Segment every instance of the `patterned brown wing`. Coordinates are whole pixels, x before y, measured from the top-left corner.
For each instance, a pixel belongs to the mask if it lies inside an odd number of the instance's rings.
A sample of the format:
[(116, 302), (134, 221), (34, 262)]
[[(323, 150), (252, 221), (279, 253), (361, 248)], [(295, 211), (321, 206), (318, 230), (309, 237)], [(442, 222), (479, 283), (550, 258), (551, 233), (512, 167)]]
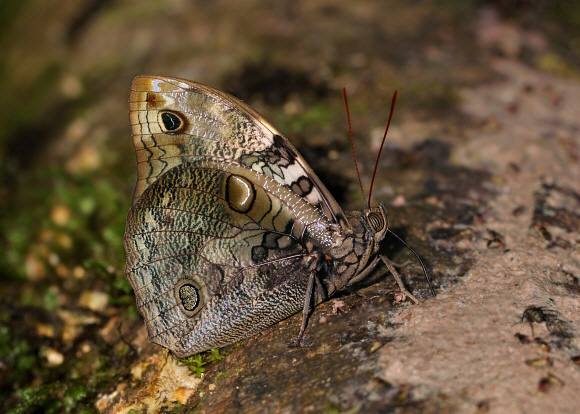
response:
[(127, 254), (126, 273), (135, 291), (138, 307), (145, 319), (149, 337), (152, 341), (168, 348), (180, 357), (231, 343), (252, 335), (300, 310), (303, 306), (309, 276), (318, 264), (306, 245), (332, 247), (338, 242), (339, 223), (346, 223), (342, 212), (291, 145), (255, 113), (238, 100), (213, 89), (189, 82), (166, 78), (139, 77), (134, 80), (131, 96), (131, 118), (137, 158), (137, 181), (132, 208), (129, 213), (124, 241)]

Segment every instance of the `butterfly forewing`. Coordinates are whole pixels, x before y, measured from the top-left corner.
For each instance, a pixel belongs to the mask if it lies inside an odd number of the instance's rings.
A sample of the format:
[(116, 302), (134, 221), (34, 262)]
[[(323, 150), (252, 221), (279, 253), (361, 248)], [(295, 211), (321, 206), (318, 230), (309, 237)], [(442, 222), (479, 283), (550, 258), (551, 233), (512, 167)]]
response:
[[(274, 179), (323, 212), (329, 220), (342, 226), (346, 224), (346, 219), (340, 207), (290, 142), (256, 112), (240, 100), (211, 87), (180, 79), (140, 76), (134, 79), (130, 96), (130, 115), (133, 133), (133, 139), (138, 161), (136, 186), (134, 196), (134, 202), (148, 185), (152, 184), (161, 174), (193, 157), (205, 157), (230, 159), (235, 160)], [(163, 120), (163, 114), (176, 115), (181, 122), (178, 128), (168, 131)]]

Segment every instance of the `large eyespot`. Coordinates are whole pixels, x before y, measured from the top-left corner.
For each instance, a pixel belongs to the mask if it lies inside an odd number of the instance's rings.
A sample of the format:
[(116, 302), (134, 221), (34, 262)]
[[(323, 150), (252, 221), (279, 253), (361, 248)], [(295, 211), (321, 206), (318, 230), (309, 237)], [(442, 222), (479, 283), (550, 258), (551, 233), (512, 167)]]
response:
[(175, 292), (176, 299), (179, 306), (186, 314), (190, 316), (194, 314), (198, 309), (201, 303), (201, 296), (200, 292), (198, 288), (191, 279), (187, 279), (181, 281), (176, 285)]
[(384, 229), (385, 225), (385, 221), (383, 216), (380, 214), (376, 212), (369, 212), (367, 215), (367, 221), (371, 227), (375, 232), (379, 232)]
[(176, 133), (182, 130), (185, 126), (185, 120), (178, 114), (174, 112), (164, 111), (159, 113), (158, 118), (161, 128), (164, 132), (171, 133)]
[(226, 200), (228, 203), (229, 207), (235, 211), (242, 213), (248, 213), (252, 207), (256, 198), (256, 192), (252, 183), (247, 178), (236, 175), (231, 175), (227, 178), (226, 185)]

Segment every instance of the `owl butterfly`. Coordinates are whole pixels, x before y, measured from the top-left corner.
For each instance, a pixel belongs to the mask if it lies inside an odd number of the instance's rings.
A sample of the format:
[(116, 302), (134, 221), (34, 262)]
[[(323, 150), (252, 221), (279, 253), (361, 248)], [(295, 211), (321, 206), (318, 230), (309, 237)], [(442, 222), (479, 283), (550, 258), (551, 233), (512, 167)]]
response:
[(416, 300), (404, 287), (392, 263), (377, 251), (388, 230), (385, 205), (360, 211), (344, 212), (292, 144), (256, 112), (241, 101), (219, 90), (182, 79), (148, 76), (134, 78), (130, 95), (130, 117), (137, 160), (137, 181), (127, 221), (124, 242), (127, 255), (126, 274), (135, 292), (138, 308), (144, 317), (150, 340), (169, 349), (179, 358), (235, 342), (252, 335), (302, 310), (304, 314), (301, 335), (304, 330), (310, 306), (365, 278), (382, 259), (395, 276), (404, 293)]

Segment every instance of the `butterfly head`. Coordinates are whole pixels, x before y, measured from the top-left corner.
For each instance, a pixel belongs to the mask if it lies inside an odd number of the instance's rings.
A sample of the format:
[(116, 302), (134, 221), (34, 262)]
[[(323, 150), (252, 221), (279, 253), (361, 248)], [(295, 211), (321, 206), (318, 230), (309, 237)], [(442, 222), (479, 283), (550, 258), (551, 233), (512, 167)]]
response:
[(378, 207), (373, 207), (362, 211), (362, 214), (365, 219), (364, 223), (368, 230), (373, 236), (374, 241), (377, 243), (383, 240), (388, 230), (388, 216), (383, 202), (381, 202)]

